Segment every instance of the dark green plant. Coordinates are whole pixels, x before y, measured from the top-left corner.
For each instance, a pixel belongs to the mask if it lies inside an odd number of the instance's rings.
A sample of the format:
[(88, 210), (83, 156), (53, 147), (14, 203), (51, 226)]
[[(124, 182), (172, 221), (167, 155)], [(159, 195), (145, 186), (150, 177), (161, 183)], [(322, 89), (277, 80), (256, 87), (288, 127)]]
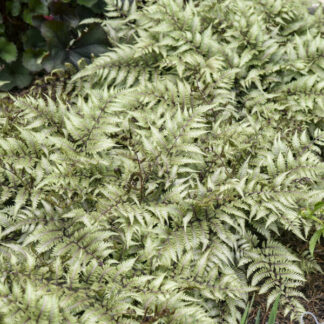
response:
[(55, 69), (64, 67), (64, 62), (69, 62), (75, 65), (80, 58), (86, 58), (89, 63), (92, 55), (98, 55), (106, 51), (110, 45), (105, 32), (97, 22), (87, 26), (79, 26), (80, 21), (90, 17), (103, 17), (106, 2), (102, 0), (92, 0), (88, 1), (78, 0), (67, 0), (63, 1), (51, 0), (12, 0), (6, 1), (0, 0), (0, 7), (0, 80), (9, 81), (6, 85), (1, 85), (0, 90), (8, 90), (15, 87), (22, 88), (27, 86), (31, 82), (33, 74), (45, 71), (49, 72)]

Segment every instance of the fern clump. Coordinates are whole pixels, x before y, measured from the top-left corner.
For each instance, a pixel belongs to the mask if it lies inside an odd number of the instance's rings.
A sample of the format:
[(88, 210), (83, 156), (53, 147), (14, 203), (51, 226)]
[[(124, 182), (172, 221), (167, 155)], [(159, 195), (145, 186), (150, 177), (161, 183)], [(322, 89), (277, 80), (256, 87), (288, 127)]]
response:
[(303, 217), (302, 211), (323, 200), (324, 90), (324, 41), (322, 37), (323, 14), (319, 11), (312, 17), (298, 1), (208, 0), (200, 1), (160, 0), (147, 2), (145, 7), (126, 18), (123, 35), (127, 34), (128, 21), (136, 22), (132, 44), (123, 43), (78, 72), (73, 79), (75, 90), (57, 91), (55, 99), (48, 96), (29, 96), (1, 106), (0, 173), (1, 276), (0, 289), (0, 316), (3, 323), (238, 323), (247, 304), (250, 292), (268, 295), (268, 308), (280, 293), (280, 305), (286, 316), (295, 319), (304, 311), (301, 290), (307, 271), (319, 268), (309, 254), (297, 254), (293, 243), (288, 248), (281, 239), (289, 234), (297, 241), (307, 239), (314, 225), (311, 219)]

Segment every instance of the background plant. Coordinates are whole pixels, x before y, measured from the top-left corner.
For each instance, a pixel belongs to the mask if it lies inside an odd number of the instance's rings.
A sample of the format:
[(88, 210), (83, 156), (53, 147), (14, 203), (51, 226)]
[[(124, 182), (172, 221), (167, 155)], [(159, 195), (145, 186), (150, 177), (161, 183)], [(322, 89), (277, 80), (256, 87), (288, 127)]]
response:
[[(6, 1), (0, 0), (0, 80), (10, 81), (5, 85), (0, 86), (0, 90), (8, 90), (16, 87), (21, 88), (26, 87), (31, 82), (34, 73), (38, 73), (42, 71), (50, 72), (54, 69), (63, 68), (65, 62), (70, 62), (76, 66), (79, 59), (84, 58), (89, 61), (93, 55), (97, 55), (106, 51), (110, 44), (106, 34), (99, 24), (94, 23), (87, 26), (79, 26), (80, 21), (90, 17), (103, 17), (107, 2), (100, 0), (67, 0), (63, 1), (53, 0), (12, 0)], [(120, 8), (120, 4), (115, 4), (113, 9)]]

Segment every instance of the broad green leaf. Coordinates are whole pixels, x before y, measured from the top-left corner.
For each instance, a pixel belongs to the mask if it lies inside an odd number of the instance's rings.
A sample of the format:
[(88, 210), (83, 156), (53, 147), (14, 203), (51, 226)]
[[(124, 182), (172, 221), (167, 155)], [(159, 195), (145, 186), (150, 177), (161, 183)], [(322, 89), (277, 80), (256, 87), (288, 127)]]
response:
[[(70, 62), (77, 66), (79, 61), (83, 58), (89, 61), (92, 55), (98, 55), (106, 52), (109, 44), (106, 34), (100, 25), (96, 24), (92, 24), (70, 47), (69, 45), (68, 30), (68, 26), (62, 22), (50, 21), (42, 25), (42, 34), (49, 44), (49, 53), (43, 58), (42, 64), (47, 71), (49, 72), (55, 69), (64, 67), (64, 62)], [(65, 36), (60, 35), (65, 33)]]
[(8, 63), (10, 63), (16, 60), (17, 58), (17, 49), (14, 43), (7, 41), (4, 37), (0, 37), (0, 58), (1, 58)]
[(45, 40), (46, 40), (50, 50), (53, 49), (58, 48), (64, 50), (68, 45), (70, 40), (69, 33), (69, 26), (63, 22), (59, 21), (53, 21), (47, 21), (41, 25), (41, 33)]
[(28, 7), (25, 7), (25, 8), (22, 15), (23, 20), (27, 23), (31, 25), (33, 24), (33, 16), (38, 15), (47, 15), (48, 13), (48, 7), (44, 1), (40, 0), (29, 0), (28, 3)]
[(0, 90), (5, 91), (12, 89), (14, 87), (23, 88), (29, 85), (32, 79), (32, 77), (28, 70), (25, 68), (20, 61), (10, 64), (6, 65), (4, 69), (0, 71), (0, 81), (7, 81), (10, 83), (5, 84), (0, 87)]
[(32, 50), (41, 49), (45, 49), (46, 47), (46, 42), (41, 33), (39, 29), (32, 27), (26, 31), (22, 36), (23, 44), (25, 49), (34, 49)]
[(19, 0), (14, 0), (8, 3), (11, 3), (11, 12), (12, 16), (18, 16), (20, 12), (21, 8), (21, 5)]
[(29, 71), (36, 72), (37, 72), (44, 68), (43, 67), (41, 64), (41, 60), (43, 55), (44, 55), (44, 51), (40, 49), (36, 50), (31, 49), (27, 49), (23, 54), (23, 63), (24, 67), (28, 69)]
[(73, 28), (77, 27), (80, 21), (83, 17), (78, 11), (75, 7), (70, 4), (63, 3), (62, 1), (52, 1), (49, 6), (51, 14), (55, 17), (59, 17), (60, 22), (62, 22), (68, 26), (72, 27)]
[(93, 24), (88, 27), (88, 30), (84, 32), (78, 40), (74, 42), (68, 52), (70, 61), (77, 66), (77, 62), (82, 58), (90, 59), (92, 54), (97, 55), (105, 53), (107, 50), (109, 43), (105, 32), (99, 24)]

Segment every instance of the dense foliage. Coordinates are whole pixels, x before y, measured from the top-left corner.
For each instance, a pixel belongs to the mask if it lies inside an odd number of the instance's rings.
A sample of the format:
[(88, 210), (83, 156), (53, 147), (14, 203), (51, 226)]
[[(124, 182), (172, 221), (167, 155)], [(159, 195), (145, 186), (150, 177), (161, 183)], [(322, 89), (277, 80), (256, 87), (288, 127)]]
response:
[[(121, 31), (126, 36), (129, 21), (137, 21), (132, 44), (124, 44), (98, 58), (75, 75), (71, 83), (48, 96), (41, 94), (2, 102), (0, 116), (1, 133), (0, 142), (0, 243), (0, 315), (3, 323), (239, 323), (251, 293), (267, 294), (268, 308), (280, 296), (279, 306), (289, 318), (296, 319), (303, 311), (301, 290), (307, 272), (321, 270), (309, 252), (297, 253), (293, 242), (309, 239), (318, 225), (311, 217), (305, 217), (304, 211), (314, 209), (324, 198), (324, 167), (323, 158), (324, 136), (324, 67), (323, 12), (317, 11), (314, 16), (308, 14), (307, 7), (293, 0), (206, 0), (194, 1), (172, 0), (150, 0), (144, 8), (127, 17)], [(289, 247), (284, 240), (288, 237), (294, 238)]]
[(80, 21), (90, 17), (102, 17), (106, 4), (104, 0), (67, 0), (63, 1), (51, 0), (7, 0), (0, 0), (0, 80), (10, 81), (4, 86), (0, 87), (4, 91), (15, 87), (22, 88), (27, 86), (31, 81), (34, 73), (45, 70), (49, 72), (57, 68), (62, 68), (65, 61), (76, 65), (80, 58), (90, 59), (92, 54), (96, 55), (106, 52), (109, 44), (105, 31), (97, 24), (91, 24), (88, 28), (79, 25)]

